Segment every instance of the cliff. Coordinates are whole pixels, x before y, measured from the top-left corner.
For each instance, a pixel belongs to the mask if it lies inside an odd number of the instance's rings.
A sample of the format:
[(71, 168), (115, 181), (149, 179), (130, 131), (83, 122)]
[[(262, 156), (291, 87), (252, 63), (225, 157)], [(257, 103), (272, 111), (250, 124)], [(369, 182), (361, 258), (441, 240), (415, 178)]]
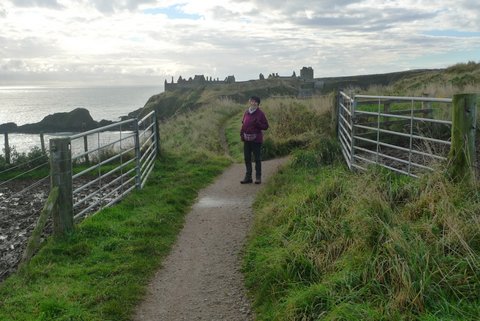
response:
[(112, 123), (112, 122), (103, 120), (100, 122), (94, 121), (88, 110), (84, 108), (77, 108), (70, 112), (64, 112), (51, 114), (43, 118), (40, 122), (18, 126), (14, 123), (6, 123), (0, 125), (0, 133), (8, 132), (9, 133), (29, 133), (52, 132), (79, 132), (89, 130)]
[(217, 84), (214, 86), (198, 86), (194, 88), (181, 88), (181, 87), (152, 96), (147, 102), (143, 108), (129, 114), (129, 117), (135, 117), (139, 115), (144, 115), (155, 109), (159, 118), (164, 119), (168, 118), (180, 112), (188, 111), (209, 103), (218, 99), (229, 99), (241, 103), (245, 103), (251, 95), (255, 95), (259, 96), (263, 99), (273, 96), (297, 96), (298, 92), (298, 88), (301, 81), (296, 79), (275, 78), (277, 79), (269, 79), (255, 80), (233, 83)]

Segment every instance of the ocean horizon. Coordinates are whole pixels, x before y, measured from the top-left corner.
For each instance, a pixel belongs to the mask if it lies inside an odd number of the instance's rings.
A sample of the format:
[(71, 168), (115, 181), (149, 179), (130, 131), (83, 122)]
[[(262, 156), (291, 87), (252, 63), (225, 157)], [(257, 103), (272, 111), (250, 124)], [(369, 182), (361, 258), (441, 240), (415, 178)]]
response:
[(99, 121), (103, 119), (107, 120), (116, 121), (127, 114), (144, 106), (148, 99), (153, 95), (163, 92), (163, 83), (162, 86), (134, 86), (102, 87), (58, 87), (36, 86), (0, 86), (0, 124), (11, 122), (21, 125), (39, 122), (47, 115), (60, 112), (68, 112), (78, 108), (87, 108), (95, 121)]
[[(131, 112), (143, 107), (150, 97), (163, 92), (163, 84), (156, 86), (78, 87), (18, 86), (0, 86), (0, 124), (12, 122), (21, 125), (40, 122), (45, 117), (54, 113), (69, 112), (77, 108), (86, 108), (95, 121), (107, 120), (114, 121), (119, 121), (121, 116), (126, 116)], [(40, 139), (38, 134), (21, 134), (11, 133), (9, 137), (9, 145), (19, 152), (27, 152), (34, 147), (40, 147)], [(4, 146), (3, 137), (0, 137), (0, 154), (4, 154)], [(54, 133), (45, 136), (48, 147), (48, 137), (58, 136)]]

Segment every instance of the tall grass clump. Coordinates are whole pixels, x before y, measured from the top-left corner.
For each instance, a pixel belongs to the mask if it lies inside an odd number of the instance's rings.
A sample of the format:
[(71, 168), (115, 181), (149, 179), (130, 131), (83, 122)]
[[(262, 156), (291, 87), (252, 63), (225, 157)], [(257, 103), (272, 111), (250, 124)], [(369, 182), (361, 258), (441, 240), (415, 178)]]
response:
[(232, 116), (239, 113), (243, 107), (229, 100), (218, 100), (213, 103), (201, 107), (194, 112), (179, 114), (160, 124), (161, 150), (166, 150), (175, 154), (192, 155), (203, 155), (211, 157), (225, 156), (226, 150), (225, 142), (222, 141), (223, 132), (225, 124)]
[(333, 144), (323, 144), (316, 153), (311, 150), (299, 152), (294, 156), (291, 165), (285, 169), (269, 184), (255, 204), (257, 215), (246, 253), (244, 267), (248, 286), (252, 293), (259, 320), (477, 320), (480, 313), (480, 226), (479, 221), (480, 195), (476, 190), (451, 182), (439, 172), (427, 175), (418, 180), (373, 167), (366, 173), (353, 174), (337, 161), (340, 157)]
[(285, 98), (281, 99), (268, 99), (261, 105), (269, 120), (270, 128), (265, 133), (264, 152), (265, 158), (270, 158), (287, 155), (295, 149), (306, 147), (320, 135), (325, 132), (329, 131), (331, 125), (330, 120), (330, 112), (333, 101), (333, 95), (327, 95), (304, 100), (292, 99)]
[[(264, 132), (263, 159), (269, 159), (287, 155), (297, 149), (305, 148), (318, 141), (319, 137), (332, 130), (331, 117), (330, 113), (333, 102), (333, 95), (320, 96), (302, 100), (293, 98), (270, 98), (263, 101), (260, 106), (265, 113), (269, 123), (269, 129)], [(227, 137), (230, 152), (235, 160), (239, 161), (243, 158), (242, 147), (239, 134), (243, 114), (247, 107), (245, 105), (242, 110), (234, 117), (229, 120), (226, 127)]]

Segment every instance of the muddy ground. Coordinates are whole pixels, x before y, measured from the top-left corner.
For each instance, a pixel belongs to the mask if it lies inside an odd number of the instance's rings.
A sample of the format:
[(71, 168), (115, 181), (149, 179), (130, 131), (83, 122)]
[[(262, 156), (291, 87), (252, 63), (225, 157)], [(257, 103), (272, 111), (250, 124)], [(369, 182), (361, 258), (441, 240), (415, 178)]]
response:
[[(37, 223), (38, 218), (48, 196), (50, 189), (50, 182), (48, 178), (41, 181), (27, 180), (16, 180), (8, 183), (0, 182), (0, 282), (17, 269), (29, 238)], [(79, 212), (115, 188), (113, 184), (112, 186), (104, 190), (98, 195), (94, 197), (87, 203), (82, 204), (81, 207), (75, 208), (75, 213)], [(98, 190), (98, 186), (93, 185), (74, 196), (74, 201), (80, 197), (83, 197)], [(43, 233), (43, 239), (52, 233), (52, 221), (50, 217)], [(74, 182), (74, 189), (89, 181), (86, 179), (79, 179)], [(100, 204), (90, 210), (87, 215), (93, 213), (99, 209)], [(106, 204), (116, 196), (116, 194), (104, 200), (102, 204)], [(109, 183), (105, 180), (103, 184)]]

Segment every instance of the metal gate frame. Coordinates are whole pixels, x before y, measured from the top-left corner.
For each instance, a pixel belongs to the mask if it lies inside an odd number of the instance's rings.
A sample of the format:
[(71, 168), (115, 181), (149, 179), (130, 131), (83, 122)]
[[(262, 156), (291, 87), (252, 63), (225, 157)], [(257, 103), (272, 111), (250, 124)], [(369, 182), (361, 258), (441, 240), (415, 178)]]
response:
[[(452, 99), (448, 98), (413, 97), (389, 96), (355, 95), (350, 96), (341, 90), (338, 96), (337, 116), (338, 124), (337, 134), (341, 145), (342, 153), (347, 164), (350, 169), (366, 170), (366, 165), (375, 164), (406, 175), (417, 177), (418, 170), (433, 170), (428, 164), (422, 164), (414, 162), (414, 155), (442, 161), (446, 159), (445, 155), (437, 154), (427, 150), (415, 150), (412, 145), (413, 139), (448, 146), (452, 143), (448, 140), (438, 139), (421, 134), (413, 132), (413, 121), (433, 124), (452, 125), (451, 120), (443, 120), (424, 117), (418, 117), (415, 113), (415, 104), (421, 103), (422, 106), (428, 106), (432, 103), (448, 104), (450, 114)], [(386, 118), (399, 120), (410, 123), (408, 133), (380, 128), (381, 120)], [(383, 142), (380, 138), (380, 134), (395, 135), (409, 140), (409, 146), (405, 147)], [(388, 103), (410, 104), (410, 110), (396, 112), (381, 110), (380, 106)], [(386, 154), (381, 152), (382, 147), (409, 154), (405, 159)], [(376, 126), (360, 124), (358, 119), (362, 116), (377, 118)], [(358, 110), (359, 103), (379, 104), (377, 111)], [(361, 129), (376, 133), (376, 139), (366, 138), (357, 134)], [(375, 150), (370, 149), (359, 146), (360, 141), (375, 146)], [(402, 165), (402, 167), (391, 166), (384, 161), (385, 159)]]

